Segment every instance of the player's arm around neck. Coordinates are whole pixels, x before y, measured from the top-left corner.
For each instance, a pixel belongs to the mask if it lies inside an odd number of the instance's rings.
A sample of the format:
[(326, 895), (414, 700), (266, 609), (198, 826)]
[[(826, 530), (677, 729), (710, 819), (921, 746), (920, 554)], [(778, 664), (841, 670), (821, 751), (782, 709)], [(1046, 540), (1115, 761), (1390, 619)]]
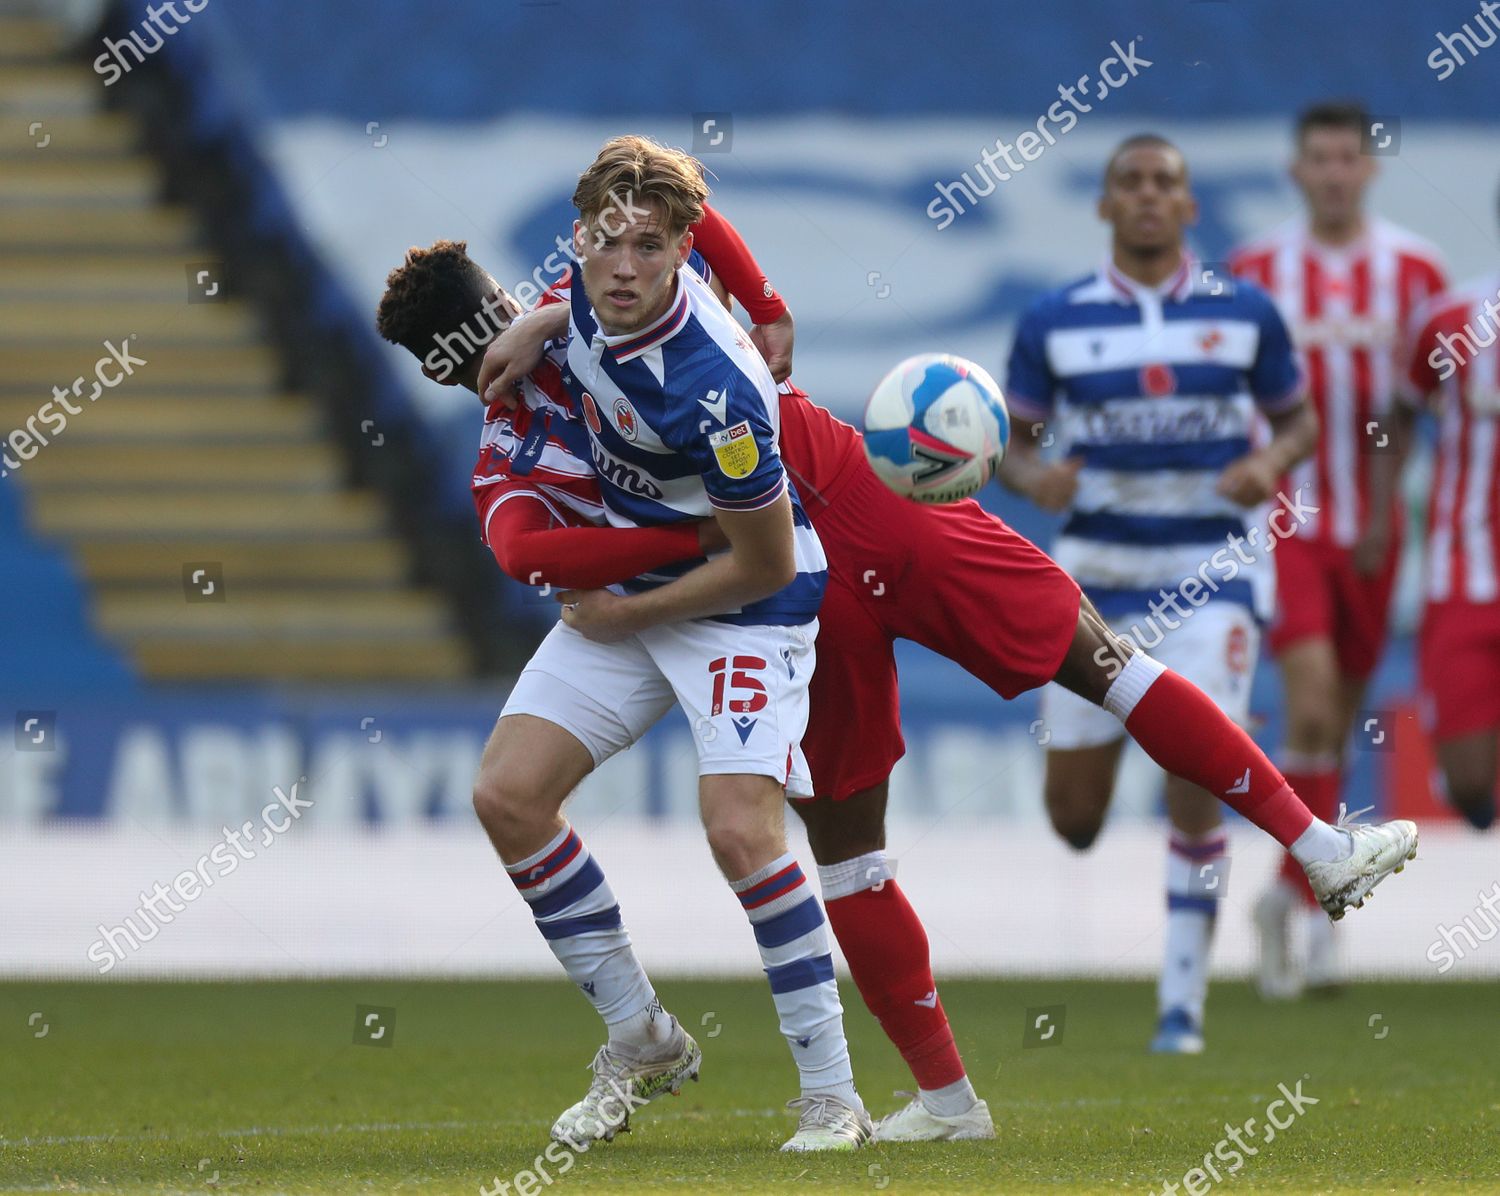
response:
[(768, 597), (792, 582), (796, 576), (792, 508), (788, 494), (784, 491), (776, 502), (754, 511), (716, 511), (716, 518), (729, 546), (729, 550), (663, 587), (624, 598), (605, 591), (571, 591), (561, 595), (564, 621), (590, 638), (604, 642), (621, 639), (650, 627), (731, 612)]
[(540, 364), (546, 342), (566, 336), (569, 328), (569, 306), (565, 303), (551, 303), (535, 309), (526, 316), (515, 321), (486, 348), (478, 379), (478, 392), (487, 404), (512, 394), (523, 378)]

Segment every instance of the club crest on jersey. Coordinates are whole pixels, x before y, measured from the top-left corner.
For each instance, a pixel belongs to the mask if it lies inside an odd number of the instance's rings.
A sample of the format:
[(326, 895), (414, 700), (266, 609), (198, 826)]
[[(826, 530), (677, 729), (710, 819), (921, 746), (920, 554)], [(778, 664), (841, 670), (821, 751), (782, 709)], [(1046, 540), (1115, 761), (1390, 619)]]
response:
[(1168, 364), (1156, 363), (1143, 367), (1138, 375), (1142, 394), (1154, 397), (1163, 397), (1174, 393), (1177, 388), (1177, 380), (1174, 372)]
[(1250, 668), (1249, 636), (1244, 627), (1237, 625), (1230, 629), (1226, 644), (1226, 663), (1231, 673), (1237, 678), (1247, 673)]
[(623, 438), (632, 442), (636, 441), (638, 430), (638, 422), (636, 414), (627, 399), (622, 397), (616, 400), (613, 411), (615, 427)]
[(592, 395), (585, 390), (582, 395), (582, 403), (585, 419), (589, 427), (596, 435), (602, 432), (602, 422), (596, 405)]
[(741, 421), (735, 425), (709, 435), (709, 441), (720, 469), (729, 478), (738, 480), (750, 476), (759, 464), (759, 452), (749, 421)]

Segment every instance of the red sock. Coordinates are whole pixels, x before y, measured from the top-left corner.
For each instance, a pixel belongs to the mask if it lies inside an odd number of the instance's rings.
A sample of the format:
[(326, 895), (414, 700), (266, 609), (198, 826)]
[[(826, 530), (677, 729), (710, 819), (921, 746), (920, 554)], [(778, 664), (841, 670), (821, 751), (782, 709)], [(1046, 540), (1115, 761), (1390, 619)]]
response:
[(864, 1002), (908, 1064), (920, 1089), (934, 1091), (961, 1080), (965, 1073), (946, 1014), (937, 995), (930, 964), (928, 940), (920, 920), (894, 880), (886, 878), (879, 887), (825, 901), (827, 916)]
[(1249, 736), (1194, 685), (1143, 654), (1133, 655), (1106, 695), (1104, 707), (1124, 719), (1127, 731), (1155, 762), (1169, 772), (1208, 790), (1287, 847), (1312, 824), (1313, 816), (1282, 775)]
[[(1336, 767), (1288, 770), (1285, 775), (1288, 782), (1315, 816), (1329, 822), (1334, 820), (1341, 787), (1341, 775)], [(1302, 866), (1288, 853), (1283, 856), (1279, 877), (1299, 893), (1305, 906), (1315, 907), (1319, 904), (1311, 889)]]

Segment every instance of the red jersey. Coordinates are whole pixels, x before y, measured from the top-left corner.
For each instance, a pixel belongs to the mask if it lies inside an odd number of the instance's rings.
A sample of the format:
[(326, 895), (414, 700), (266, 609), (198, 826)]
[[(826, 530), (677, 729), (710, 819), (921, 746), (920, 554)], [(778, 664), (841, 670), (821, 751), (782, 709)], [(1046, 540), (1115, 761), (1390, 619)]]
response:
[(1272, 295), (1290, 331), (1322, 429), (1314, 456), (1293, 469), (1291, 494), (1300, 489), (1307, 505), (1319, 508), (1295, 532), (1340, 547), (1352, 546), (1367, 523), (1369, 502), (1369, 460), (1363, 449), (1369, 421), (1385, 414), (1400, 387), (1403, 345), (1416, 309), (1446, 286), (1441, 261), (1433, 246), (1397, 226), (1372, 217), (1362, 238), (1348, 246), (1330, 247), (1315, 240), (1306, 225), (1294, 225), (1234, 252), (1230, 264), (1233, 272), (1257, 282)]
[(833, 416), (828, 410), (814, 403), (804, 391), (789, 382), (780, 385), (780, 449), (782, 458), (806, 510), (829, 503), (856, 463), (865, 461), (862, 436), (856, 429)]
[(586, 434), (571, 413), (573, 405), (563, 385), (558, 364), (549, 357), (523, 383), (523, 403), (513, 409), (500, 402), (490, 404), (485, 413), (479, 456), (474, 470), (472, 493), (484, 543), (489, 543), (489, 521), (501, 504), (525, 495), (541, 502), (558, 524), (566, 526), (601, 525), (604, 521), (604, 509), (594, 468), (589, 459)]
[(1500, 596), (1496, 565), (1500, 557), (1500, 436), (1496, 433), (1500, 411), (1500, 348), (1496, 314), (1500, 300), (1500, 276), (1441, 297), (1421, 313), (1421, 326), (1413, 342), (1407, 377), (1411, 387), (1404, 397), (1414, 403), (1430, 397), (1440, 428), (1429, 510), (1429, 534), (1426, 558), (1426, 594), (1429, 602), (1462, 601), (1493, 604)]

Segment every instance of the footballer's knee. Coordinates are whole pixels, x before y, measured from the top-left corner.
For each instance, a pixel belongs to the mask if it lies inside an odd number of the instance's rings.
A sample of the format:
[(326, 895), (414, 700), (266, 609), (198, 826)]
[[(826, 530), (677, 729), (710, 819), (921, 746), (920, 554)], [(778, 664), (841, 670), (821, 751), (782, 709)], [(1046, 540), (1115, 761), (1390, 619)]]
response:
[(535, 843), (539, 836), (545, 837), (555, 826), (558, 810), (522, 780), (500, 768), (482, 771), (476, 780), (473, 795), (474, 808), (482, 825), (496, 847), (509, 857), (522, 858), (543, 844)]
[(1492, 779), (1487, 779), (1483, 773), (1470, 769), (1449, 769), (1444, 771), (1444, 786), (1449, 802), (1462, 817), (1478, 830), (1486, 830), (1493, 824), (1495, 815), (1495, 787)]
[(1054, 829), (1071, 847), (1080, 852), (1091, 848), (1102, 828), (1108, 804), (1070, 785), (1050, 783), (1045, 787), (1045, 799), (1048, 815)]
[(719, 818), (705, 828), (711, 852), (725, 876), (731, 880), (738, 880), (757, 871), (785, 850), (785, 839), (767, 834), (765, 828), (751, 818)]
[(810, 848), (818, 865), (828, 866), (885, 850), (885, 816), (888, 782), (881, 782), (841, 800), (825, 798), (791, 803), (805, 825)]
[(710, 849), (721, 870), (729, 880), (737, 880), (755, 872), (785, 852), (786, 840), (781, 808), (784, 799), (780, 787), (765, 777), (736, 776), (705, 778), (700, 797), (702, 817)]
[(1102, 705), (1108, 691), (1128, 660), (1137, 650), (1131, 642), (1113, 631), (1085, 597), (1081, 605), (1074, 637), (1054, 679), (1064, 688), (1097, 705)]
[(1470, 825), (1479, 830), (1487, 830), (1493, 825), (1495, 817), (1495, 798), (1492, 786), (1475, 786), (1458, 788), (1449, 785), (1450, 802), (1454, 807)]
[(1341, 746), (1344, 733), (1335, 710), (1329, 705), (1293, 701), (1288, 707), (1286, 741), (1288, 749), (1304, 753), (1337, 754)]

